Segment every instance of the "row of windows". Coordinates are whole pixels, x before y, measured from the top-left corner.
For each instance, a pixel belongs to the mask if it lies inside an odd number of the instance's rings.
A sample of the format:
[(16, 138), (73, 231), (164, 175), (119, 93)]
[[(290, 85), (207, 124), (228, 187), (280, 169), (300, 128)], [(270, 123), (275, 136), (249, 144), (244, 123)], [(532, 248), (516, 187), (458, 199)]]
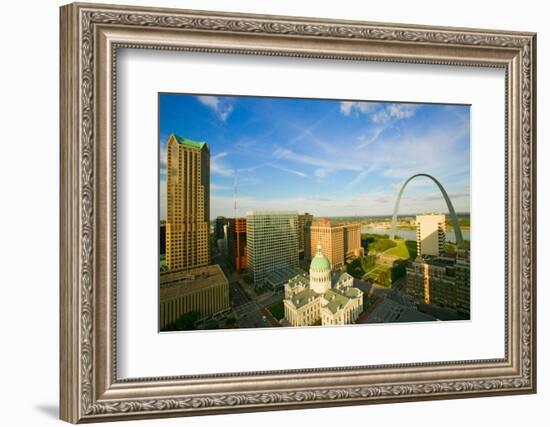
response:
[(205, 292), (200, 292), (181, 298), (175, 299), (161, 303), (160, 310), (161, 324), (161, 328), (167, 324), (175, 321), (178, 317), (187, 312), (198, 310), (204, 315), (209, 315), (229, 307), (229, 295), (225, 290), (219, 289), (212, 289)]

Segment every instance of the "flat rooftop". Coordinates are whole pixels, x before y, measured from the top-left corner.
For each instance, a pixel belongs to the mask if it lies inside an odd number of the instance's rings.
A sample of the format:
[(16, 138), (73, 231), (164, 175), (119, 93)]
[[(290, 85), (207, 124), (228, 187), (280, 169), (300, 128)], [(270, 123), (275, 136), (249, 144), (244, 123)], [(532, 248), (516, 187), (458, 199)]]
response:
[(298, 215), (298, 211), (247, 211), (246, 214), (247, 218), (249, 216), (274, 216), (293, 215)]
[(419, 263), (423, 264), (425, 263), (431, 265), (442, 267), (453, 267), (456, 263), (455, 259), (446, 257), (428, 256), (424, 257), (426, 258), (417, 259), (410, 261), (413, 263)]
[(184, 295), (196, 292), (196, 291), (229, 284), (228, 280), (218, 264), (182, 271), (174, 271), (160, 274), (160, 298), (163, 299)]
[(269, 272), (265, 277), (265, 281), (272, 285), (275, 285), (289, 281), (292, 278), (296, 276), (303, 275), (304, 271), (298, 268), (292, 267), (285, 267)]

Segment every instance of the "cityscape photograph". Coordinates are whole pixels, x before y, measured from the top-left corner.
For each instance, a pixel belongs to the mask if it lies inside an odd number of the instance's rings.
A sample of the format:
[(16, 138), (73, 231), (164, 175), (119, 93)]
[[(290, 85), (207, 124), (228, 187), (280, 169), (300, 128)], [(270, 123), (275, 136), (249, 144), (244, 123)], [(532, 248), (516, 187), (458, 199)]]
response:
[(160, 332), (251, 328), (335, 326), (376, 323), (462, 321), (470, 319), (470, 105), (164, 93), (158, 94), (159, 111), (159, 258), (159, 328)]

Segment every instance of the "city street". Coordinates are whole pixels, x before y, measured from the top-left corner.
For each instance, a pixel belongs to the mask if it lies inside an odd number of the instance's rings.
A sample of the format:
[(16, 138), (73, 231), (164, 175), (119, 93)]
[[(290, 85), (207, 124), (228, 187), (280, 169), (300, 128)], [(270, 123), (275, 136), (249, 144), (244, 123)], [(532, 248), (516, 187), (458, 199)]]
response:
[(230, 285), (230, 289), (232, 312), (237, 321), (240, 328), (248, 328), (267, 327), (272, 326), (268, 320), (266, 313), (261, 311), (267, 307), (263, 304), (259, 304), (257, 300), (250, 299), (247, 294), (242, 288), (239, 282), (232, 282)]
[(230, 295), (231, 305), (233, 308), (242, 306), (251, 300), (249, 298), (244, 291), (240, 286), (238, 282), (232, 282), (229, 284), (230, 290)]

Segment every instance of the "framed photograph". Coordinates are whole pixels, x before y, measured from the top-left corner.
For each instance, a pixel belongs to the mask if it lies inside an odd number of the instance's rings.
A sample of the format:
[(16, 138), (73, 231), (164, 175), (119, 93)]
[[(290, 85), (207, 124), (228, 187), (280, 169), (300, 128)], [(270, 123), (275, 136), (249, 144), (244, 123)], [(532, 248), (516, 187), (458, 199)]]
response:
[(529, 33), (88, 4), (73, 4), (61, 7), (61, 84), (60, 356), (61, 418), (71, 423), (529, 393), (536, 392), (536, 210), (535, 153), (536, 36)]

